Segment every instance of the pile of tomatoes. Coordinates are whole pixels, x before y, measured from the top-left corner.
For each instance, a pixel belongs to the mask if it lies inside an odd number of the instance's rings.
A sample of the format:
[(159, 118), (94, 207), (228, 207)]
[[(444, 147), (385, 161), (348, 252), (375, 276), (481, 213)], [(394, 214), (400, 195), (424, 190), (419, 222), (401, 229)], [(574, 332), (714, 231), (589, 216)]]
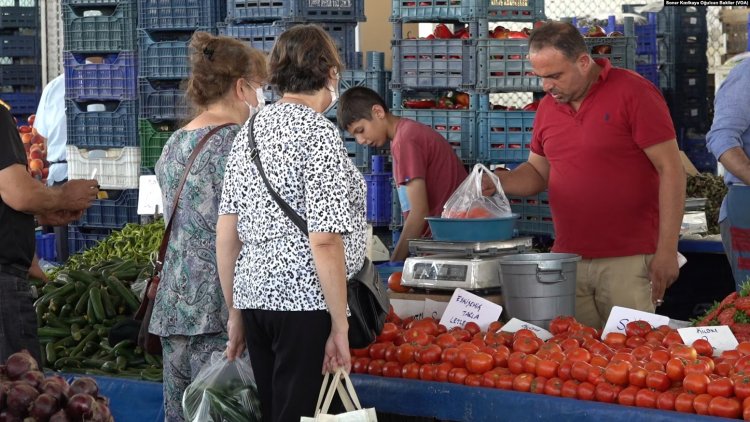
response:
[(525, 328), (514, 333), (501, 331), (502, 322), (493, 322), (484, 333), (474, 322), (448, 330), (433, 319), (401, 320), (391, 312), (383, 331), (374, 343), (366, 348), (352, 350), (353, 372), (379, 376), (454, 383), (472, 386), (510, 390), (609, 403), (750, 420), (750, 342), (743, 342), (734, 350), (726, 351), (714, 359), (712, 346), (704, 338), (686, 346), (677, 331), (667, 326), (653, 328), (643, 320), (627, 323), (626, 333), (609, 333), (601, 340), (599, 331), (581, 324), (571, 317), (559, 317), (551, 322), (550, 331), (555, 336), (546, 342)]

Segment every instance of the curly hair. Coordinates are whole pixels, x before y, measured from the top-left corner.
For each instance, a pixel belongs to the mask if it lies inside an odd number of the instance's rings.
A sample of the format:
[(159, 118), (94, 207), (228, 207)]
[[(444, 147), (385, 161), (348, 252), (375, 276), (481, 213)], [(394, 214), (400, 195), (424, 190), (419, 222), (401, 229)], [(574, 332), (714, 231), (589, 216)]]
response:
[(339, 56), (336, 45), (330, 36), (320, 26), (313, 24), (294, 25), (282, 33), (276, 41), (270, 54), (269, 63), (270, 82), (279, 93), (311, 93), (319, 90), (326, 86), (329, 76), (330, 69), (335, 68), (339, 73), (344, 68)]
[(260, 80), (267, 80), (267, 75), (266, 59), (264, 53), (247, 45), (239, 40), (224, 36), (215, 36), (206, 32), (198, 31), (192, 36), (189, 46), (189, 54), (191, 70), (191, 75), (187, 82), (186, 93), (187, 97), (191, 103), (199, 107), (204, 107), (218, 101), (230, 90), (237, 79), (242, 78)]

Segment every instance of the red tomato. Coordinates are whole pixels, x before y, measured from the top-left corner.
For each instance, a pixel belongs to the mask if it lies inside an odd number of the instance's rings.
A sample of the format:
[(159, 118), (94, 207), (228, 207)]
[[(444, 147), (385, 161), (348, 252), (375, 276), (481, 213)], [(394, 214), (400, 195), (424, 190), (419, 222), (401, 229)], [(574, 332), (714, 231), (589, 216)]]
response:
[(439, 345), (433, 344), (429, 344), (417, 349), (414, 357), (417, 362), (423, 364), (430, 364), (439, 362), (441, 357), (442, 350)]
[(398, 362), (403, 365), (414, 361), (415, 353), (416, 348), (412, 344), (406, 343), (398, 346), (396, 353), (396, 357)]
[(625, 332), (628, 337), (635, 336), (641, 337), (645, 337), (648, 333), (652, 331), (652, 326), (648, 322), (640, 320), (636, 320), (627, 323), (625, 327)]
[(685, 368), (685, 374), (694, 373), (701, 373), (707, 375), (713, 374), (713, 371), (707, 362), (703, 360), (697, 359), (692, 361), (687, 362)]
[(573, 363), (571, 361), (565, 360), (563, 361), (562, 361), (558, 367), (557, 375), (560, 378), (564, 381), (566, 381), (572, 378), (571, 373)]
[(648, 388), (656, 390), (660, 392), (666, 391), (671, 385), (671, 381), (664, 372), (658, 371), (649, 372), (646, 378), (646, 385)]
[(623, 347), (627, 339), (626, 335), (622, 333), (616, 332), (611, 332), (606, 335), (604, 339), (603, 338), (604, 343), (611, 347), (616, 348)]
[(424, 346), (431, 342), (431, 336), (423, 328), (413, 327), (415, 328), (410, 328), (403, 333), (402, 336), (404, 339), (404, 343), (408, 343), (419, 346)]
[(673, 344), (684, 344), (684, 343), (681, 337), (677, 331), (669, 331), (665, 336), (662, 342), (662, 344), (666, 347), (668, 347)]
[(614, 403), (616, 400), (619, 393), (618, 388), (606, 382), (603, 382), (596, 385), (595, 392), (595, 396), (597, 401), (605, 403)]
[(466, 348), (458, 348), (458, 352), (456, 356), (452, 362), (455, 367), (459, 367), (464, 368), (466, 367), (466, 361), (469, 355), (477, 352)]
[(508, 367), (508, 359), (510, 355), (510, 350), (507, 346), (501, 345), (496, 347), (496, 351), (492, 354), (494, 362), (494, 366), (499, 367)]
[(557, 375), (557, 371), (559, 364), (553, 360), (545, 359), (539, 361), (536, 365), (536, 374), (544, 377), (550, 379)]
[(641, 388), (646, 387), (646, 379), (648, 374), (647, 370), (641, 367), (634, 367), (630, 369), (628, 377), (628, 381), (630, 385), (634, 385)]
[(489, 333), (494, 333), (499, 332), (503, 325), (504, 324), (500, 321), (494, 321), (489, 324), (487, 331)]
[(593, 355), (590, 362), (589, 363), (593, 366), (604, 368), (605, 367), (609, 364), (609, 360), (605, 357), (600, 355)]
[(610, 383), (623, 386), (627, 385), (628, 381), (630, 367), (631, 365), (627, 362), (617, 361), (619, 362), (610, 362), (605, 369), (605, 380)]
[(513, 338), (516, 339), (523, 337), (527, 337), (536, 338), (536, 334), (532, 331), (528, 329), (521, 329), (513, 333)]
[(633, 337), (628, 337), (625, 343), (625, 346), (629, 348), (634, 349), (647, 343), (644, 337), (638, 336), (631, 336)]
[(720, 357), (723, 359), (732, 359), (737, 360), (742, 357), (742, 356), (739, 351), (735, 349), (736, 350), (726, 350), (721, 353)]
[(668, 351), (656, 349), (651, 352), (650, 358), (652, 361), (656, 361), (664, 365), (668, 364), (667, 363), (671, 358), (671, 356)]
[(535, 340), (534, 338), (527, 336), (521, 336), (516, 338), (513, 342), (513, 352), (522, 352), (528, 354), (532, 354), (537, 352), (539, 348), (539, 344)]
[(375, 360), (371, 360), (368, 365), (367, 372), (370, 375), (382, 376), (382, 373), (383, 367), (386, 362), (382, 359), (379, 359)]
[(650, 360), (650, 357), (652, 353), (653, 349), (647, 345), (642, 345), (634, 348), (632, 353), (634, 357), (638, 360), (643, 360), (647, 361)]
[(652, 408), (656, 408), (658, 399), (660, 393), (654, 390), (647, 388), (641, 388), (636, 394), (635, 400), (635, 404), (637, 407)]
[(582, 382), (587, 381), (589, 372), (590, 368), (591, 370), (591, 365), (586, 362), (580, 361), (573, 361), (571, 369), (571, 377), (576, 380)]
[(383, 328), (380, 334), (376, 339), (377, 342), (389, 342), (394, 341), (399, 334), (400, 330), (396, 324), (390, 322), (386, 322), (383, 326)]
[(391, 345), (386, 350), (384, 357), (385, 360), (391, 362), (398, 362), (397, 352), (399, 346)]
[(466, 360), (466, 367), (468, 371), (474, 374), (482, 374), (490, 370), (494, 367), (494, 361), (492, 356), (486, 353), (481, 352), (477, 352), (469, 355)]
[(385, 377), (397, 378), (401, 378), (402, 374), (402, 369), (401, 365), (397, 362), (386, 362), (383, 366), (382, 371), (382, 375)]
[(698, 355), (696, 349), (691, 346), (684, 345), (684, 344), (675, 343), (669, 346), (669, 350), (672, 357), (680, 357), (686, 359), (690, 361), (697, 359)]
[(742, 356), (750, 355), (750, 342), (744, 341), (740, 342), (736, 349)]
[(571, 338), (567, 338), (560, 343), (561, 348), (564, 352), (572, 348), (575, 348), (580, 347), (580, 342), (576, 339)]
[(572, 398), (577, 398), (577, 394), (579, 382), (575, 380), (569, 379), (563, 383), (561, 391), (561, 397)]
[(737, 398), (741, 400), (745, 400), (746, 398), (750, 397), (750, 377), (746, 376), (741, 376), (743, 377), (738, 377), (734, 379), (734, 393)]
[(722, 377), (717, 379), (711, 380), (708, 384), (706, 392), (711, 395), (715, 397), (719, 396), (724, 397), (731, 397), (734, 393), (734, 383), (731, 378)]
[(588, 375), (586, 381), (594, 385), (597, 385), (602, 382), (606, 382), (604, 375), (605, 371), (603, 367), (595, 366), (592, 365), (589, 370)]
[(708, 375), (709, 375), (713, 372), (715, 367), (715, 363), (713, 359), (711, 357), (707, 356), (698, 356), (698, 360), (702, 361), (706, 364), (709, 369)]
[(459, 384), (464, 384), (465, 378), (469, 375), (468, 371), (464, 368), (454, 368), (449, 371), (448, 377), (448, 381), (452, 383)]
[(534, 378), (534, 376), (530, 374), (523, 373), (516, 376), (513, 381), (513, 390), (517, 391), (526, 392), (530, 391), (531, 383)]
[(645, 335), (645, 338), (648, 344), (661, 345), (663, 341), (665, 336), (666, 335), (659, 331), (654, 330), (656, 331), (652, 331)]
[(721, 361), (721, 362), (716, 363), (714, 371), (717, 375), (724, 376), (728, 376), (729, 374), (732, 369), (732, 364), (729, 362), (725, 361)]
[(471, 340), (471, 334), (467, 331), (463, 329), (457, 329), (453, 330), (452, 328), (452, 330), (448, 332), (455, 337), (459, 342), (467, 342)]
[(443, 349), (457, 345), (458, 341), (454, 336), (448, 333), (444, 333), (437, 336), (434, 343)]
[(450, 347), (452, 348), (445, 348), (441, 353), (441, 361), (444, 362), (448, 362), (452, 364), (458, 355), (459, 349), (455, 347)]
[(469, 374), (465, 379), (464, 381), (464, 385), (470, 386), (479, 387), (482, 385), (483, 379), (482, 375), (476, 374)]
[(369, 357), (369, 346), (365, 348), (355, 349), (351, 349), (351, 353), (352, 357)]
[(658, 362), (654, 361), (648, 361), (650, 362), (646, 362), (643, 366), (647, 371), (658, 371), (665, 372), (665, 366), (662, 364)]
[(435, 377), (434, 377), (436, 381), (444, 382), (448, 381), (449, 373), (453, 367), (452, 363), (448, 362), (443, 362), (438, 364), (436, 368)]
[(740, 402), (735, 399), (718, 396), (713, 398), (710, 402), (708, 407), (708, 411), (710, 415), (714, 416), (737, 419), (742, 413)]
[(526, 354), (521, 352), (514, 352), (509, 355), (508, 361), (508, 369), (514, 374), (519, 374), (523, 372), (524, 362)]
[(583, 382), (578, 385), (576, 394), (578, 399), (582, 400), (586, 400), (593, 401), (595, 398), (595, 385), (588, 382)]
[(419, 374), (419, 379), (426, 381), (434, 381), (437, 373), (437, 368), (438, 368), (437, 364), (425, 364), (420, 367)]
[(709, 357), (713, 355), (713, 348), (707, 340), (703, 339), (699, 339), (693, 342), (692, 346), (696, 351), (700, 355), (705, 356), (709, 356)]
[(620, 391), (617, 401), (619, 404), (627, 406), (634, 406), (637, 392), (641, 389), (635, 386), (628, 386)]
[(402, 277), (402, 272), (398, 271), (391, 274), (388, 279), (388, 288), (394, 292), (400, 293), (404, 293), (408, 292), (411, 288), (404, 286), (403, 287), (401, 283)]
[(693, 373), (686, 374), (683, 380), (683, 387), (685, 391), (692, 394), (699, 395), (705, 393), (707, 389), (708, 384), (710, 381), (707, 375), (700, 373), (695, 372)]
[(408, 379), (419, 379), (419, 376), (421, 365), (415, 362), (411, 362), (406, 364), (402, 366), (402, 377)]
[(709, 405), (713, 397), (708, 394), (700, 394), (695, 397), (693, 401), (693, 406), (697, 414), (702, 415), (709, 415)]
[(544, 389), (547, 381), (547, 377), (537, 376), (531, 381), (529, 392), (539, 394), (544, 394)]
[(550, 320), (549, 331), (554, 335), (556, 335), (564, 332), (568, 330), (570, 323), (574, 321), (574, 318), (571, 316), (556, 316), (551, 322)]
[(695, 410), (693, 406), (695, 395), (691, 393), (682, 393), (677, 395), (674, 406), (675, 410), (679, 412), (688, 413), (695, 413)]
[(680, 381), (684, 378), (685, 374), (685, 360), (681, 358), (672, 358), (665, 364), (665, 369), (666, 373), (670, 380), (675, 381)]
[(610, 360), (610, 362), (626, 362), (632, 364), (636, 362), (635, 358), (632, 354), (632, 353), (627, 352), (619, 351), (618, 352), (614, 354)]
[(678, 393), (674, 391), (669, 390), (659, 394), (656, 405), (657, 408), (663, 410), (675, 410), (675, 401)]
[(554, 377), (547, 380), (544, 387), (544, 394), (552, 396), (560, 396), (563, 384), (563, 381), (559, 378)]
[(495, 388), (506, 390), (513, 390), (513, 383), (516, 375), (512, 374), (503, 374), (496, 380), (495, 384)]
[(354, 359), (354, 360), (352, 364), (352, 372), (362, 374), (367, 373), (367, 369), (370, 361), (370, 357), (361, 357)]
[(536, 367), (540, 360), (539, 356), (533, 355), (527, 355), (524, 359), (524, 367), (523, 372), (533, 374), (531, 375), (536, 375)]
[(471, 321), (471, 322), (466, 323), (464, 327), (463, 328), (469, 332), (472, 336), (478, 333), (480, 333), (481, 330), (479, 326), (476, 322)]
[(369, 346), (369, 354), (372, 359), (384, 359), (386, 350), (388, 347), (394, 344), (390, 342), (385, 343), (375, 343)]
[(575, 361), (587, 362), (588, 363), (591, 359), (591, 355), (589, 351), (581, 347), (567, 349), (566, 354), (568, 360)]
[(501, 372), (492, 370), (483, 374), (482, 386), (487, 387), (494, 388), (498, 379), (502, 374)]

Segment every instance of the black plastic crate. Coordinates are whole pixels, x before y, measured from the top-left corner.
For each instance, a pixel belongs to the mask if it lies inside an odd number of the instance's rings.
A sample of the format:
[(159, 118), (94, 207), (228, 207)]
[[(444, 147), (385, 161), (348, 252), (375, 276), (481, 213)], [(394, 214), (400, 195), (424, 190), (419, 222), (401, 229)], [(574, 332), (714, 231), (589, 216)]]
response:
[(667, 33), (657, 41), (659, 51), (658, 56), (661, 62), (691, 65), (707, 65), (708, 61), (707, 54), (707, 34), (702, 35), (686, 33)]
[(136, 53), (124, 51), (119, 53), (112, 53), (104, 55), (101, 63), (88, 63), (86, 55), (63, 52), (63, 59), (65, 75), (65, 97), (76, 101), (99, 100), (133, 100), (137, 98), (136, 71)]
[(226, 0), (138, 0), (138, 27), (143, 29), (156, 30), (177, 30), (192, 31), (203, 29), (215, 28), (218, 22), (223, 22), (226, 17)]
[(151, 80), (141, 78), (139, 81), (139, 117), (145, 119), (156, 121), (179, 121), (187, 119), (190, 114), (190, 107), (185, 97), (185, 92), (181, 85), (180, 81), (162, 80)]
[(12, 57), (16, 58), (27, 57), (33, 57), (35, 58), (39, 56), (39, 35), (0, 35), (0, 57)]
[(707, 69), (707, 65), (689, 65), (665, 63), (660, 66), (660, 82), (662, 89), (668, 90), (672, 93), (684, 98), (689, 97), (702, 98), (707, 96), (707, 88), (708, 82)]
[(280, 20), (297, 20), (323, 22), (354, 22), (365, 21), (364, 10), (364, 0), (227, 0), (227, 20), (234, 23), (247, 22), (264, 22)]
[(66, 100), (67, 138), (68, 144), (86, 149), (105, 148), (119, 148), (138, 145), (137, 119), (138, 113), (137, 103), (134, 99), (119, 102), (111, 101), (103, 102), (98, 100), (96, 104)]
[[(115, 4), (109, 4), (102, 6), (88, 2), (78, 2), (70, 0), (62, 6), (64, 29), (64, 40), (65, 50), (80, 53), (90, 52), (94, 53), (107, 52), (134, 51), (136, 47), (135, 33), (136, 23), (136, 7), (135, 0), (120, 1)], [(98, 16), (83, 16), (89, 10), (95, 10), (102, 13)]]
[(706, 12), (708, 11), (706, 6), (683, 6), (679, 7), (664, 7), (657, 15), (657, 33), (673, 32), (678, 29), (683, 30), (705, 29), (707, 22)]
[(41, 65), (37, 64), (9, 64), (5, 65), (0, 65), (0, 86), (28, 86), (37, 87), (41, 86)]
[(696, 132), (705, 132), (710, 128), (711, 122), (709, 120), (708, 105), (705, 98), (694, 98), (684, 97), (678, 93), (677, 94), (667, 92), (665, 94), (674, 125), (678, 133), (682, 130), (692, 130)]
[(39, 5), (37, 0), (12, 0), (12, 2), (8, 0), (4, 0), (3, 5), (0, 9), (0, 28), (37, 28), (39, 25)]
[(185, 79), (189, 76), (190, 70), (188, 47), (192, 33), (176, 32), (150, 32), (143, 30), (138, 30), (139, 49), (138, 76), (142, 78), (167, 79)]

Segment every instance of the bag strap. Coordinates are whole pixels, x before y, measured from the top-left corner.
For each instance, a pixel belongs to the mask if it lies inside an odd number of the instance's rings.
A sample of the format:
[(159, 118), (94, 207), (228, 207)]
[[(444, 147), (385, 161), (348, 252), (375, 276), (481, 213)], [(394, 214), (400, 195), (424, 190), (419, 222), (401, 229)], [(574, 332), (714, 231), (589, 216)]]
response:
[(283, 211), (301, 231), (305, 236), (309, 236), (307, 223), (287, 202), (283, 200), (270, 183), (265, 174), (263, 168), (260, 158), (258, 149), (254, 140), (254, 133), (253, 126), (256, 115), (257, 117), (257, 112), (249, 121), (248, 136), (248, 145), (250, 148), (250, 158), (254, 163), (267, 189), (272, 197)]
[(317, 417), (321, 412), (321, 404), (322, 406), (324, 396), (326, 396), (327, 387), (329, 382), (330, 377), (330, 373), (326, 372), (321, 387), (315, 410), (314, 417)]
[(349, 412), (362, 409), (358, 398), (351, 384), (351, 381), (346, 372), (343, 368), (339, 368), (332, 376), (332, 380), (330, 384), (326, 384), (330, 374), (326, 374), (321, 392), (323, 394), (323, 388), (327, 387), (327, 393), (324, 402), (316, 408), (315, 417), (319, 414), (327, 414), (334, 396), (337, 392), (346, 411)]
[(160, 273), (162, 269), (167, 247), (171, 234), (172, 227), (178, 206), (181, 193), (191, 168), (197, 156), (209, 139), (221, 129), (234, 124), (232, 123), (225, 123), (212, 129), (205, 135), (198, 142), (191, 153), (185, 166), (185, 169), (178, 184), (172, 211), (163, 236), (161, 242), (158, 253), (157, 259), (154, 266), (154, 274)]

